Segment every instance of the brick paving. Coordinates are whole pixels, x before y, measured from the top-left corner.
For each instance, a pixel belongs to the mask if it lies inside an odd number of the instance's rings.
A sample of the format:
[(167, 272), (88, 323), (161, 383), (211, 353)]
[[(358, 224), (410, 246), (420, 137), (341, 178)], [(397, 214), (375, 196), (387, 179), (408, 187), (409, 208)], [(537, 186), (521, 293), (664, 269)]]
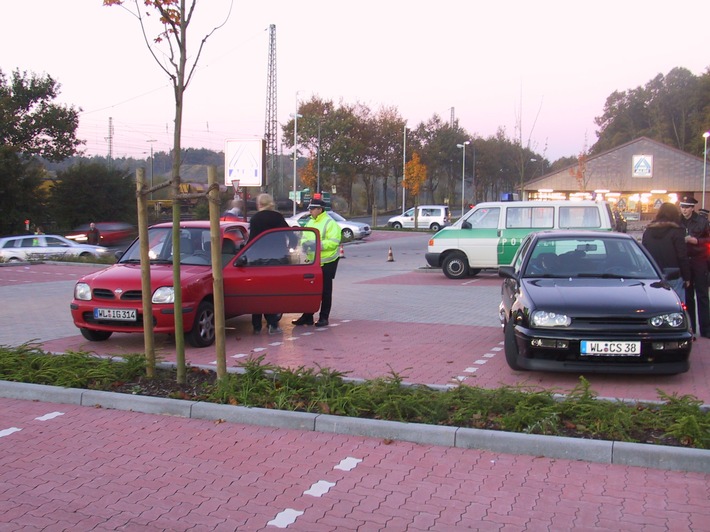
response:
[[(0, 398), (0, 530), (264, 530), (278, 528), (313, 531), (326, 530), (710, 530), (710, 475), (578, 462), (306, 432)], [(449, 281), (441, 273), (423, 269), (427, 235), (375, 232), (367, 242), (347, 245), (337, 274), (331, 328), (293, 327), (285, 315), (282, 336), (252, 335), (249, 316), (228, 321), (227, 360), (231, 367), (250, 356), (264, 356), (266, 362), (286, 366), (327, 367), (366, 379), (396, 373), (407, 381), (436, 384), (466, 383), (487, 387), (516, 384), (568, 390), (575, 385), (579, 376), (510, 371), (505, 363), (496, 312), (500, 281), (490, 271), (463, 281)], [(87, 343), (70, 322), (68, 305), (74, 280), (92, 266), (38, 265), (0, 269), (0, 299), (11, 302), (0, 315), (0, 343), (16, 344), (36, 337), (51, 351), (86, 350), (111, 355), (144, 351), (141, 335), (115, 335), (106, 343)], [(690, 373), (672, 377), (588, 376), (593, 388), (602, 396), (655, 400), (657, 387), (669, 393), (692, 394), (710, 404), (708, 356), (710, 341), (701, 338), (694, 347)], [(215, 364), (215, 349), (186, 349), (190, 364)], [(168, 361), (174, 357), (170, 336), (157, 336), (158, 353)], [(394, 262), (386, 262), (388, 247), (393, 247)]]

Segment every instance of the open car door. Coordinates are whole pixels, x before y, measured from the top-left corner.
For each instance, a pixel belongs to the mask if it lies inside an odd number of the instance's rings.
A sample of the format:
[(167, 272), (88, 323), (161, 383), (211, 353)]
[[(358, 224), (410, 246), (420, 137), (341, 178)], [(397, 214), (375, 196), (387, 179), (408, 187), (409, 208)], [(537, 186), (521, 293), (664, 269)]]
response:
[(313, 313), (318, 311), (321, 300), (323, 280), (320, 264), (320, 236), (317, 230), (309, 228), (293, 227), (274, 229), (262, 233), (240, 250), (236, 257), (226, 263), (223, 268), (224, 299), (226, 315), (231, 316), (245, 314)]

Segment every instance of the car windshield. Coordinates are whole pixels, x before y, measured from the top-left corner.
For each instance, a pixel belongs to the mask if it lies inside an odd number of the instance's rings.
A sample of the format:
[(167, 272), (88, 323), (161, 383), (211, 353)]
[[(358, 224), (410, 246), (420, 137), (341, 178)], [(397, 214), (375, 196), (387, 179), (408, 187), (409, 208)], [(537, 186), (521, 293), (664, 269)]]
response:
[[(180, 228), (180, 264), (211, 265), (210, 242), (210, 228)], [(151, 262), (165, 262), (172, 263), (173, 259), (172, 236), (172, 227), (161, 227), (148, 229), (149, 255)], [(140, 249), (139, 240), (136, 240), (120, 259), (119, 263), (140, 262)]]
[(523, 274), (523, 278), (537, 278), (541, 277), (558, 278), (601, 278), (658, 279), (659, 276), (654, 267), (637, 242), (633, 239), (607, 238), (601, 236), (597, 238), (540, 238), (528, 252), (528, 260)]
[(332, 211), (327, 212), (330, 216), (332, 218), (336, 221), (338, 222), (342, 222), (347, 221), (342, 216)]

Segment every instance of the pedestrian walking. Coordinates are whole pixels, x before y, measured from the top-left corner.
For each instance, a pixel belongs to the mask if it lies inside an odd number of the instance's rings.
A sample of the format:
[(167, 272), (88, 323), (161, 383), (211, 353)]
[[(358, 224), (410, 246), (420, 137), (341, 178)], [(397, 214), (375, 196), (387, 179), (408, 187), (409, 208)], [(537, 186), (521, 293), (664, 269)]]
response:
[(710, 338), (710, 299), (708, 293), (708, 256), (707, 247), (710, 242), (710, 228), (708, 220), (694, 211), (697, 201), (693, 196), (687, 195), (680, 200), (681, 218), (681, 224), (685, 231), (685, 239), (691, 270), (691, 283), (686, 289), (686, 304), (694, 334), (699, 334), (704, 337)]
[(87, 243), (91, 245), (100, 245), (100, 231), (96, 226), (94, 222), (90, 222), (89, 229), (87, 232)]
[[(266, 193), (262, 193), (257, 198), (257, 206), (258, 212), (253, 215), (250, 222), (249, 242), (258, 235), (270, 229), (289, 227), (282, 214), (274, 209), (274, 202), (272, 196)], [(279, 322), (281, 318), (282, 314), (264, 314), (267, 325), (268, 334), (277, 334), (283, 332), (279, 326)], [(252, 314), (252, 324), (254, 334), (259, 334), (262, 328), (262, 314)]]
[(642, 238), (642, 244), (649, 252), (657, 263), (662, 269), (669, 268), (676, 268), (680, 270), (680, 278), (668, 281), (684, 304), (686, 299), (685, 291), (691, 284), (691, 272), (685, 239), (685, 231), (681, 224), (681, 216), (679, 208), (673, 203), (662, 203), (654, 219), (645, 229)]
[(337, 222), (329, 216), (325, 209), (326, 206), (319, 194), (315, 194), (308, 207), (311, 217), (305, 226), (318, 229), (321, 240), (321, 250), (320, 259), (323, 276), (323, 287), (319, 318), (314, 324), (314, 314), (308, 313), (291, 322), (295, 325), (314, 325), (318, 327), (328, 326), (332, 302), (333, 281), (336, 275), (339, 258), (339, 248), (341, 241), (341, 229)]

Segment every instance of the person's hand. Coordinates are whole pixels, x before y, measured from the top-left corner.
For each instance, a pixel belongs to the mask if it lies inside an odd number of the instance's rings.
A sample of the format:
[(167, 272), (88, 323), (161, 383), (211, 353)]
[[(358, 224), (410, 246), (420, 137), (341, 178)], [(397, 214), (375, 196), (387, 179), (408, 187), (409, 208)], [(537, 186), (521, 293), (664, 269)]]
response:
[(687, 235), (685, 238), (685, 242), (688, 243), (695, 245), (699, 244), (698, 243), (698, 239), (697, 238), (690, 235)]

